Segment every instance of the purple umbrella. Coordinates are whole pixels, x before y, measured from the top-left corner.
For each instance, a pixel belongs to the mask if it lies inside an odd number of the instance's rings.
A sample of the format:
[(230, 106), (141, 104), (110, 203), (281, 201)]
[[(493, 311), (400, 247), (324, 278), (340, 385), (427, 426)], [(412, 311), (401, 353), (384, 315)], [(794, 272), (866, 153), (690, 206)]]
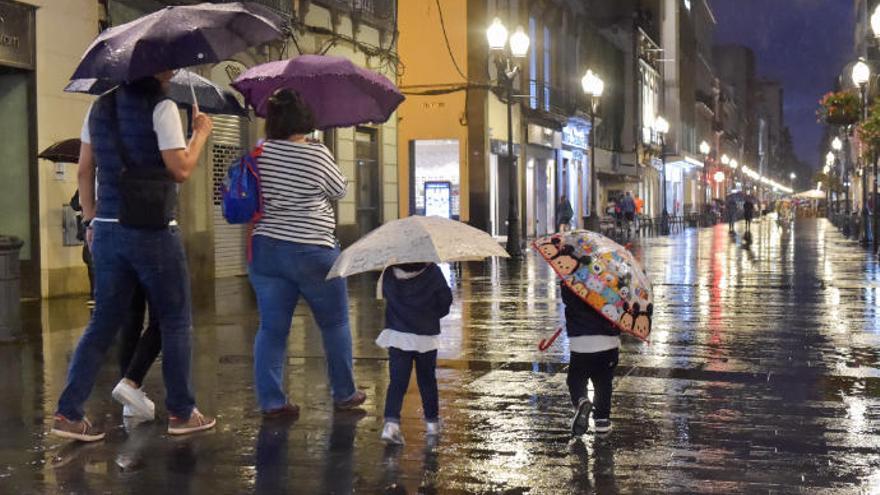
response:
[(270, 10), (258, 4), (250, 3), (206, 4), (168, 7), (130, 22), (106, 30), (100, 34), (87, 50), (71, 79), (97, 79), (115, 82), (131, 81), (165, 71), (202, 64), (220, 62), (245, 49), (282, 37), (282, 19)]
[(387, 120), (404, 98), (394, 84), (381, 74), (354, 65), (350, 60), (339, 57), (311, 55), (303, 55), (293, 59), (267, 63), (251, 68), (234, 81), (231, 85), (244, 95), (246, 102), (254, 107), (258, 116), (266, 117), (268, 98), (279, 89), (294, 89), (312, 110), (317, 128), (344, 127), (367, 123), (381, 123)]

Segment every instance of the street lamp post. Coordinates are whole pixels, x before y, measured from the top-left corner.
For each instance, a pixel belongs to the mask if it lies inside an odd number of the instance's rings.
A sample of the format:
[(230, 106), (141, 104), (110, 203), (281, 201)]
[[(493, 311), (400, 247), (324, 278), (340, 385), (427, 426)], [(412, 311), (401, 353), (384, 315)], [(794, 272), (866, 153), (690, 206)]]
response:
[(657, 133), (660, 140), (660, 155), (662, 166), (662, 196), (663, 207), (661, 215), (661, 235), (669, 235), (669, 225), (667, 189), (666, 158), (666, 144), (665, 137), (669, 130), (669, 124), (667, 120), (659, 115), (655, 120), (653, 126), (655, 132)]
[(514, 80), (520, 70), (515, 61), (524, 58), (527, 54), (530, 41), (521, 26), (517, 27), (515, 33), (508, 37), (508, 31), (499, 18), (495, 18), (487, 30), (487, 36), (489, 47), (493, 54), (499, 78), (503, 79), (507, 100), (507, 125), (508, 129), (507, 144), (507, 158), (510, 164), (507, 245), (507, 250), (511, 257), (517, 259), (522, 256), (521, 241), (521, 233), (519, 217), (519, 185), (517, 159), (513, 151), (513, 121), (512, 116)]
[(589, 137), (590, 151), (590, 213), (585, 226), (586, 229), (596, 232), (600, 231), (597, 170), (595, 158), (595, 118), (599, 102), (604, 90), (604, 83), (602, 79), (590, 70), (588, 70), (581, 81), (583, 91), (590, 99), (590, 133)]
[[(835, 136), (831, 143), (831, 147), (835, 154), (835, 162), (834, 171), (836, 176), (842, 177), (844, 183), (846, 180), (846, 170), (839, 170), (841, 163), (843, 163), (840, 159), (840, 153), (843, 147), (843, 143), (839, 137)], [(840, 212), (840, 196), (838, 195), (835, 204), (835, 212), (838, 216)], [(848, 192), (845, 187), (846, 199), (848, 202)]]
[[(721, 163), (726, 167), (730, 165), (731, 160), (729, 156), (726, 154), (722, 154), (721, 158), (720, 159)], [(716, 186), (718, 185), (716, 181)]]
[(835, 155), (833, 151), (829, 151), (826, 155), (826, 164), (823, 170), (826, 176), (826, 180), (827, 184), (826, 189), (826, 217), (831, 218), (830, 206), (831, 196), (831, 173), (834, 167), (835, 161), (836, 160)]
[(709, 155), (711, 151), (711, 148), (708, 142), (702, 141), (699, 146), (699, 150), (703, 157), (703, 186), (704, 190), (703, 195), (703, 201), (702, 214), (704, 226), (708, 226), (709, 198), (708, 167)]
[(729, 173), (729, 180), (731, 184), (730, 186), (727, 186), (727, 191), (724, 192), (729, 193), (735, 185), (736, 175), (736, 171), (740, 165), (736, 159), (732, 159), (728, 162), (731, 169)]
[[(860, 90), (862, 106), (862, 121), (867, 120), (868, 108), (867, 95), (870, 76), (870, 68), (863, 60), (859, 60), (852, 68), (852, 79), (854, 83)], [(862, 241), (866, 246), (869, 238), (868, 235), (868, 216), (867, 205), (868, 201), (867, 188), (868, 190), (866, 164), (862, 160), (862, 215), (861, 213), (863, 229), (862, 232), (863, 237)]]

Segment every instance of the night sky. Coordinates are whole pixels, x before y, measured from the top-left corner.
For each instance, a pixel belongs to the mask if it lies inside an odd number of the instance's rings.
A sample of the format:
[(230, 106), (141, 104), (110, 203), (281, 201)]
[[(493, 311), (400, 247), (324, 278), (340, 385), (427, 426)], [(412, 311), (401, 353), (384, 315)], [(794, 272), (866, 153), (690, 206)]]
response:
[(822, 95), (832, 89), (839, 73), (851, 59), (853, 51), (854, 9), (852, 0), (709, 0), (717, 21), (715, 43), (734, 43), (748, 46), (756, 52), (757, 75), (782, 81), (784, 89), (784, 102), (785, 124), (790, 127), (798, 157), (817, 168), (824, 151), (819, 149), (823, 128), (816, 121), (815, 112)]

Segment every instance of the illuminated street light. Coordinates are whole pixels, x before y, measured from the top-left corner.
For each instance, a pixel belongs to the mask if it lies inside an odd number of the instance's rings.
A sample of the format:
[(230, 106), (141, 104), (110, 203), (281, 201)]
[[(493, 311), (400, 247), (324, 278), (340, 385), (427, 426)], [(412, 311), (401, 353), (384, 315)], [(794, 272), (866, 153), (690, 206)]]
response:
[[(594, 136), (596, 127), (595, 122), (596, 114), (601, 97), (604, 91), (604, 81), (590, 69), (588, 69), (581, 81), (583, 91), (590, 99), (590, 134), (589, 138), (590, 152), (590, 163), (595, 164), (595, 141)], [(590, 165), (590, 215), (587, 220), (585, 228), (589, 230), (598, 231), (600, 227), (599, 215), (597, 167)]]
[(721, 163), (726, 166), (727, 165), (730, 163), (730, 159), (727, 154), (723, 154), (721, 157)]
[(861, 87), (865, 85), (869, 82), (870, 78), (870, 69), (863, 59), (859, 59), (854, 65), (852, 69), (852, 80), (855, 85)]
[(507, 44), (508, 36), (508, 30), (497, 16), (487, 30), (487, 37), (490, 50), (503, 50)]
[[(494, 59), (499, 80), (503, 82), (507, 98), (507, 153), (506, 158), (509, 163), (510, 171), (508, 188), (511, 192), (508, 199), (507, 242), (507, 250), (513, 259), (521, 258), (521, 233), (518, 206), (519, 176), (517, 172), (517, 158), (514, 154), (513, 143), (513, 130), (512, 109), (514, 98), (513, 92), (514, 80), (520, 71), (516, 61), (527, 56), (530, 41), (523, 28), (519, 26), (511, 37), (509, 32), (500, 19), (496, 17), (486, 31), (487, 40)], [(504, 49), (509, 45), (509, 50)]]
[(528, 36), (525, 32), (522, 26), (518, 26), (516, 30), (509, 40), (509, 43), (512, 55), (517, 58), (524, 58), (528, 55), (528, 51), (530, 44), (530, 40)]
[(875, 9), (873, 13), (870, 18), (870, 23), (873, 33), (875, 37), (880, 37), (880, 4)]
[(704, 141), (702, 141), (699, 146), (699, 150), (702, 155), (709, 155), (711, 148), (708, 142)]
[(831, 145), (833, 150), (838, 151), (842, 150), (843, 143), (842, 142), (839, 137), (835, 137), (832, 141)]
[(730, 159), (730, 167), (735, 170), (736, 169), (737, 169), (739, 165), (737, 160), (736, 159), (732, 159), (731, 161)]

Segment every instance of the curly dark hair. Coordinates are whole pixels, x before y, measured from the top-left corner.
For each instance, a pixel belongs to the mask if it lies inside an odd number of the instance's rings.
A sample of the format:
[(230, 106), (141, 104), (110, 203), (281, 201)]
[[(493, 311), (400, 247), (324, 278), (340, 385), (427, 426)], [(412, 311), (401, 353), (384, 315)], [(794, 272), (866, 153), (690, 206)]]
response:
[(312, 111), (295, 91), (284, 89), (275, 92), (270, 98), (268, 102), (266, 125), (266, 138), (272, 140), (281, 140), (297, 134), (307, 134), (315, 130)]

